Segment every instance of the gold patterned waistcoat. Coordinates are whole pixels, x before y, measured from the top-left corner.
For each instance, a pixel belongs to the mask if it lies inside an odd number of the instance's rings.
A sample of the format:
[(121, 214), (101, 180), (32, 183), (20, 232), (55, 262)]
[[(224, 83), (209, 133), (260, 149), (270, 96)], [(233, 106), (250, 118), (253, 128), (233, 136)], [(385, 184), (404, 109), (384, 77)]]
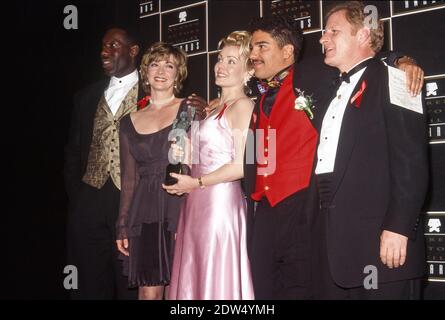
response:
[(100, 101), (95, 115), (93, 133), (88, 159), (87, 169), (82, 179), (82, 181), (98, 189), (102, 188), (110, 175), (116, 187), (120, 190), (121, 186), (120, 173), (119, 144), (119, 126), (121, 118), (131, 112), (136, 110), (138, 93), (138, 84), (136, 84), (128, 93), (122, 102), (116, 114), (113, 115), (107, 103), (104, 94)]

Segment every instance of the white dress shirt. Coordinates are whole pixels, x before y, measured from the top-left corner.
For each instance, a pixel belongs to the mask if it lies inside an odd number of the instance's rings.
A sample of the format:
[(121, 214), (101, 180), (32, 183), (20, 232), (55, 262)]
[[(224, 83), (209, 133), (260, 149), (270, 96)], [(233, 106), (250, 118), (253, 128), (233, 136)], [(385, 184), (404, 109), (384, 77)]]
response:
[[(365, 67), (349, 77), (350, 79), (350, 83), (342, 82), (338, 90), (335, 98), (331, 102), (323, 119), (320, 136), (320, 140), (317, 151), (317, 163), (315, 171), (316, 174), (330, 173), (334, 171), (335, 162), (339, 138), (343, 116), (354, 89), (367, 67)], [(350, 70), (362, 62), (371, 58), (367, 58), (354, 65)]]
[(126, 96), (130, 90), (138, 81), (138, 73), (136, 69), (133, 72), (121, 78), (118, 78), (113, 76), (110, 80), (108, 88), (106, 89), (104, 93), (107, 103), (110, 108), (111, 112), (115, 115), (119, 108), (123, 100)]

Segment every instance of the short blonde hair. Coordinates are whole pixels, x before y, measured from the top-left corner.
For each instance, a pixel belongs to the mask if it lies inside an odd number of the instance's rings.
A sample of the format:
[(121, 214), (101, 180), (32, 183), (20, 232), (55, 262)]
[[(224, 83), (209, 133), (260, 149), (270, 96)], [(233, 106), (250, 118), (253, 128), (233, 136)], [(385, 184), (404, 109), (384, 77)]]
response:
[[(347, 20), (353, 27), (353, 35), (355, 35), (358, 29), (364, 27), (364, 21), (366, 17), (364, 11), (364, 4), (360, 1), (350, 1), (333, 6), (328, 12), (325, 20), (327, 21), (330, 16), (335, 13), (339, 11), (345, 11), (345, 16)], [(377, 28), (371, 28), (371, 34), (370, 46), (372, 50), (376, 53), (380, 51), (384, 43), (384, 31), (383, 22), (379, 19)]]
[(222, 49), (226, 46), (235, 46), (239, 47), (239, 52), (240, 56), (246, 58), (246, 66), (245, 64), (247, 70), (251, 70), (252, 68), (251, 62), (249, 58), (250, 54), (250, 48), (251, 34), (247, 31), (234, 31), (227, 36), (221, 39), (218, 44), (218, 50)]
[(181, 91), (183, 82), (187, 77), (188, 73), (187, 68), (187, 56), (185, 52), (181, 49), (164, 42), (157, 42), (148, 48), (145, 52), (142, 58), (140, 68), (142, 80), (142, 84), (144, 91), (148, 94), (150, 94), (150, 86), (145, 84), (148, 75), (147, 72), (147, 67), (154, 61), (167, 61), (171, 54), (176, 62), (177, 69), (177, 73), (175, 81), (174, 94), (177, 95)]

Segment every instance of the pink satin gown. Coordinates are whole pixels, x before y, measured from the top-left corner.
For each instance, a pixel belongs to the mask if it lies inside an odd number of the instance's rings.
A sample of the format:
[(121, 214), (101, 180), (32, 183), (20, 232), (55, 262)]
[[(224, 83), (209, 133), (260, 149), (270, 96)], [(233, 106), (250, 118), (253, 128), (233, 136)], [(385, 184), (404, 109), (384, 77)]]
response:
[[(241, 300), (254, 299), (253, 287), (246, 245), (246, 203), (239, 180), (215, 185), (193, 190), (187, 197), (182, 206), (178, 226), (170, 288), (169, 299), (190, 300)], [(199, 163), (192, 165), (192, 176), (197, 177), (210, 173), (230, 161), (234, 158), (234, 143), (232, 134), (223, 113), (199, 122), (199, 134), (192, 137), (192, 139), (199, 139)]]

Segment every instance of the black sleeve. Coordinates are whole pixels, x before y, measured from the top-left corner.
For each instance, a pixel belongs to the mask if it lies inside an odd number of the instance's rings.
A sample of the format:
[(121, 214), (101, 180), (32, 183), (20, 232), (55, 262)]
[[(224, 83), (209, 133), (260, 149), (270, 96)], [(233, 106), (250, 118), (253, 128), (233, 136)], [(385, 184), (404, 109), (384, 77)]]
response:
[(387, 135), (390, 170), (391, 195), (387, 213), (383, 222), (382, 229), (402, 234), (410, 238), (414, 237), (415, 233), (415, 228), (419, 218), (427, 191), (428, 177), (427, 136), (425, 113), (418, 113), (390, 103), (388, 83), (388, 76), (382, 73), (384, 94), (382, 95), (387, 100), (382, 103)]
[(376, 54), (376, 58), (380, 59), (386, 63), (390, 66), (395, 67), (395, 62), (400, 58), (405, 57), (409, 57), (413, 59), (416, 63), (418, 65), (419, 65), (418, 61), (411, 55), (406, 54), (405, 52), (395, 51), (386, 51), (384, 52), (380, 52)]
[(116, 222), (116, 239), (122, 240), (128, 238), (128, 228), (129, 214), (137, 184), (139, 181), (139, 177), (137, 173), (137, 163), (131, 152), (130, 147), (131, 143), (129, 140), (128, 128), (127, 123), (131, 120), (129, 115), (126, 116), (129, 118), (124, 118), (121, 124), (119, 131), (120, 160), (121, 178), (120, 208), (118, 218)]
[(81, 99), (80, 94), (77, 94), (74, 98), (74, 106), (72, 110), (68, 142), (65, 149), (64, 177), (66, 190), (70, 200), (74, 199), (80, 186), (81, 178), (81, 164), (80, 127), (81, 127), (80, 123), (81, 109), (80, 111)]

